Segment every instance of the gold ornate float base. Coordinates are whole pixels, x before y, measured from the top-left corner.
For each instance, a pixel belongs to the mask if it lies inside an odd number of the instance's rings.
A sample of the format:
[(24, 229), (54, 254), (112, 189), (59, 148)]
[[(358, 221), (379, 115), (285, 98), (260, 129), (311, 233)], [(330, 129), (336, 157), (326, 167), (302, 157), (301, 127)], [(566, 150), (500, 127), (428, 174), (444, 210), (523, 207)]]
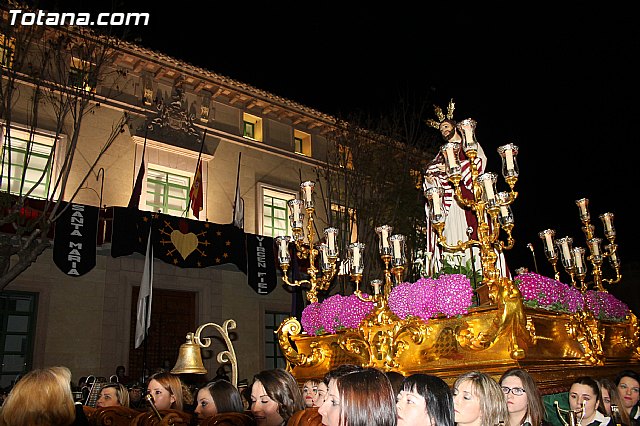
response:
[(612, 376), (622, 369), (640, 367), (639, 335), (636, 317), (631, 313), (624, 322), (599, 321), (586, 313), (566, 314), (538, 309), (523, 307), (518, 296), (512, 299), (505, 297), (506, 302), (487, 308), (477, 308), (465, 315), (452, 318), (438, 318), (427, 321), (415, 318), (401, 320), (383, 306), (368, 316), (358, 328), (320, 336), (309, 336), (301, 332), (300, 323), (294, 318), (286, 319), (277, 331), (280, 345), (288, 361), (288, 368), (301, 383), (310, 378), (321, 378), (330, 370), (342, 364), (352, 364), (375, 367), (385, 371), (395, 370), (407, 375), (417, 372), (438, 375), (450, 384), (462, 373), (473, 370), (480, 370), (497, 378), (508, 368), (518, 366), (526, 369), (535, 377), (543, 393), (551, 393), (564, 388), (576, 377), (586, 375), (597, 377)]

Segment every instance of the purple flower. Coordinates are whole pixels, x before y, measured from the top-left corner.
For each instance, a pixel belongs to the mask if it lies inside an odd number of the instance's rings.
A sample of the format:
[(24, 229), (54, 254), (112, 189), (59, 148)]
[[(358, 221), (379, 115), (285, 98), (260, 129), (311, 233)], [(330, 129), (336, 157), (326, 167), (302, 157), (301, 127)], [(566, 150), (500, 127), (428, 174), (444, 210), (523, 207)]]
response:
[[(320, 303), (313, 303), (307, 306), (303, 311), (301, 318), (301, 324), (304, 330), (310, 335), (317, 335), (325, 332), (329, 333), (333, 333), (344, 328), (357, 328), (365, 317), (370, 313), (373, 308), (373, 302), (366, 302), (359, 299), (356, 295), (344, 296), (337, 294), (329, 297)], [(368, 296), (364, 293), (363, 298)]]
[(305, 307), (301, 315), (301, 321), (300, 321), (304, 331), (313, 336), (320, 334), (323, 330), (320, 320), (320, 313), (321, 307), (320, 303), (312, 303)]
[(438, 311), (448, 317), (466, 314), (469, 308), (472, 304), (473, 292), (469, 278), (462, 274), (451, 274), (447, 275), (442, 275), (438, 278), (434, 294)]
[(628, 306), (612, 295), (606, 292), (602, 292), (593, 290), (590, 290), (585, 293), (585, 303), (588, 310), (597, 318), (603, 320), (615, 320), (620, 321), (625, 319), (629, 310)]
[(406, 319), (407, 316), (412, 314), (410, 304), (413, 297), (412, 292), (413, 284), (408, 282), (403, 282), (392, 289), (388, 298), (388, 304), (390, 309), (401, 319)]
[[(353, 294), (343, 299), (343, 307), (340, 318), (341, 326), (348, 328), (357, 328), (365, 317), (370, 313), (373, 308), (373, 302), (366, 302), (361, 300), (354, 294)], [(367, 298), (367, 294), (363, 293), (363, 297)]]
[(320, 314), (320, 323), (326, 332), (330, 333), (334, 333), (341, 328), (340, 317), (343, 303), (342, 302), (343, 296), (336, 294), (326, 299), (321, 303)]
[(436, 316), (438, 313), (438, 309), (435, 294), (435, 288), (437, 281), (430, 278), (421, 278), (416, 282), (409, 286), (412, 293), (410, 298), (411, 302), (409, 309), (411, 315), (421, 318), (425, 321)]
[(547, 277), (532, 273), (525, 273), (517, 276), (516, 281), (526, 305), (564, 312), (574, 313), (587, 308), (596, 318), (621, 321), (625, 319), (629, 311), (628, 306), (609, 293), (592, 290), (588, 290), (583, 294), (576, 288)]
[(473, 291), (469, 279), (464, 275), (458, 274), (443, 275), (436, 280), (429, 278), (422, 278), (414, 283), (405, 282), (393, 288), (389, 296), (389, 307), (400, 319), (405, 319), (410, 315), (426, 320), (433, 318), (439, 314), (443, 314), (449, 317), (468, 313), (468, 309), (472, 304)]
[(550, 278), (531, 272), (518, 275), (515, 280), (522, 295), (525, 305), (564, 312), (569, 312), (574, 313), (583, 308), (583, 297), (579, 290), (575, 288)]

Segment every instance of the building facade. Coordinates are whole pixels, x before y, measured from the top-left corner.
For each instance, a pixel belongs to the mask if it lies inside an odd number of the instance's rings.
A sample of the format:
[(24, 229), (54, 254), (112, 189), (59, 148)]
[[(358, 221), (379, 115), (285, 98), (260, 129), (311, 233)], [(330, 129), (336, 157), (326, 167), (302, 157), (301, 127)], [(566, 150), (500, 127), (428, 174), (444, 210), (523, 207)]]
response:
[[(23, 94), (13, 103), (10, 120), (2, 116), (3, 153), (20, 148), (22, 141), (34, 140), (40, 150), (27, 161), (25, 176), (45, 174), (46, 180), (28, 180), (35, 189), (29, 197), (37, 200), (60, 189), (53, 184), (73, 135), (78, 137), (66, 191), (59, 199), (84, 205), (104, 207), (100, 216), (112, 206), (128, 206), (141, 165), (145, 173), (138, 209), (224, 225), (232, 222), (236, 185), (244, 202), (244, 231), (249, 234), (272, 236), (290, 234), (286, 200), (300, 197), (300, 180), (317, 180), (315, 169), (326, 162), (335, 119), (325, 114), (210, 71), (119, 40), (111, 45), (99, 79), (86, 78), (86, 59), (76, 54), (84, 35), (71, 29), (66, 35), (73, 41), (57, 52), (65, 62), (68, 74), (59, 87), (48, 88), (50, 93), (64, 92), (65, 87), (79, 87), (91, 93), (89, 105), (91, 112), (84, 115), (78, 132), (65, 131), (74, 125), (67, 120), (61, 132), (50, 104), (43, 102), (35, 128), (30, 100), (37, 88), (26, 68), (13, 61), (20, 42), (7, 33), (2, 34), (3, 85), (13, 75)], [(142, 348), (134, 349), (135, 309), (145, 258), (139, 254), (112, 258), (108, 225), (98, 239), (96, 267), (81, 277), (70, 276), (55, 266), (50, 248), (2, 291), (3, 340), (2, 387), (8, 386), (20, 374), (30, 369), (62, 364), (70, 368), (75, 380), (87, 375), (108, 376), (115, 373), (116, 366), (124, 365), (133, 380), (141, 376), (140, 361)], [(238, 322), (232, 336), (239, 363), (239, 378), (249, 378), (261, 369), (284, 366), (273, 331), (280, 321), (292, 313), (292, 294), (280, 283), (272, 293), (260, 295), (247, 284), (247, 275), (231, 265), (203, 268), (182, 268), (156, 260), (154, 275), (154, 314), (151, 322), (157, 336), (171, 335), (171, 339), (156, 342), (165, 354), (146, 363), (147, 368), (172, 367), (185, 334), (208, 322), (222, 323), (231, 318)], [(198, 219), (187, 208), (198, 159), (202, 160), (203, 207)], [(202, 350), (208, 374), (212, 379), (219, 367), (214, 355), (224, 346), (216, 339), (209, 350)], [(126, 123), (92, 169), (92, 159), (97, 158), (116, 125), (126, 115)], [(19, 193), (18, 185), (6, 175), (7, 157), (3, 155), (3, 192)], [(319, 208), (320, 230), (327, 214)], [(52, 48), (43, 42), (33, 44), (42, 49)], [(52, 152), (58, 153), (51, 164), (46, 163)], [(159, 348), (146, 348), (155, 354)]]

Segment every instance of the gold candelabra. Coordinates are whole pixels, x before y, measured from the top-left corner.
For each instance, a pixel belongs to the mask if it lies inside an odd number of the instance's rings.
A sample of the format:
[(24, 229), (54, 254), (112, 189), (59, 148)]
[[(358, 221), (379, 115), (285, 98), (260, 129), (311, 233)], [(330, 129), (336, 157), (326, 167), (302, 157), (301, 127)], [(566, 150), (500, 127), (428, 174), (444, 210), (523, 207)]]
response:
[[(318, 292), (327, 290), (337, 272), (339, 251), (336, 238), (338, 232), (337, 228), (329, 227), (324, 230), (324, 241), (319, 241), (315, 244), (314, 218), (315, 212), (313, 198), (314, 182), (306, 181), (301, 184), (303, 199), (293, 199), (288, 202), (293, 236), (278, 236), (275, 240), (278, 247), (278, 260), (283, 273), (283, 281), (290, 286), (308, 286), (307, 299), (312, 303), (318, 302)], [(375, 228), (379, 238), (379, 250), (381, 258), (385, 265), (385, 280), (372, 280), (371, 286), (374, 290), (374, 296), (364, 296), (359, 287), (364, 271), (364, 256), (365, 244), (358, 242), (351, 243), (348, 247), (346, 262), (351, 279), (356, 283), (355, 293), (362, 301), (376, 301), (380, 307), (385, 305), (394, 283), (401, 283), (406, 263), (405, 249), (406, 237), (400, 234), (391, 235), (393, 228), (387, 224)], [(291, 261), (291, 254), (289, 248), (291, 242), (295, 243), (294, 250), (298, 259), (308, 259), (310, 266), (306, 269), (309, 279), (292, 281), (287, 274)], [(303, 230), (306, 212), (306, 235)]]
[[(555, 271), (555, 279), (559, 281), (559, 274), (556, 265), (559, 256), (565, 270), (570, 277), (572, 285), (577, 287), (576, 276), (579, 281), (581, 291), (586, 291), (589, 283), (585, 281), (588, 274), (588, 261), (591, 265), (591, 272), (593, 279), (593, 287), (599, 291), (606, 291), (602, 283), (613, 284), (618, 283), (621, 279), (620, 262), (617, 251), (617, 246), (615, 242), (616, 232), (613, 222), (614, 214), (607, 212), (599, 216), (603, 224), (605, 236), (609, 242), (602, 251), (601, 247), (602, 239), (595, 236), (588, 205), (589, 199), (583, 198), (575, 201), (578, 208), (583, 231), (589, 252), (585, 260), (586, 250), (581, 247), (572, 247), (573, 239), (567, 236), (553, 241), (556, 233), (553, 229), (542, 230), (539, 235), (543, 242), (545, 254)], [(603, 278), (602, 267), (605, 257), (609, 259), (610, 264), (615, 272), (615, 278)]]
[[(488, 287), (490, 300), (495, 302), (500, 274), (496, 264), (500, 253), (513, 247), (512, 231), (514, 226), (514, 219), (510, 206), (519, 194), (513, 190), (520, 174), (516, 159), (518, 147), (513, 144), (508, 144), (498, 148), (498, 152), (502, 158), (502, 174), (510, 188), (509, 192), (496, 192), (495, 186), (497, 178), (495, 173), (487, 172), (480, 174), (476, 160), (479, 148), (475, 135), (476, 121), (467, 118), (457, 125), (462, 137), (462, 148), (466, 155), (470, 172), (472, 198), (464, 197), (460, 186), (463, 173), (463, 164), (459, 160), (460, 142), (449, 142), (442, 146), (440, 150), (444, 158), (446, 175), (453, 186), (456, 201), (461, 205), (472, 210), (477, 218), (477, 239), (470, 239), (466, 241), (448, 242), (443, 232), (446, 224), (446, 211), (443, 207), (444, 191), (443, 187), (433, 187), (426, 190), (425, 195), (428, 200), (430, 219), (438, 237), (438, 242), (446, 251), (461, 252), (473, 247), (479, 247), (483, 277), (483, 283)], [(499, 239), (501, 229), (507, 234), (506, 243)]]
[[(315, 210), (312, 195), (315, 184), (311, 181), (306, 181), (301, 184), (303, 199), (294, 199), (289, 201), (288, 205), (291, 213), (289, 217), (292, 226), (293, 236), (278, 236), (275, 240), (278, 246), (278, 258), (280, 266), (283, 271), (283, 281), (289, 286), (309, 286), (307, 293), (307, 298), (312, 304), (318, 301), (317, 293), (328, 289), (330, 283), (338, 271), (336, 266), (339, 252), (336, 238), (338, 230), (331, 227), (324, 229), (325, 241), (314, 244), (316, 237), (314, 225)], [(290, 281), (287, 274), (291, 260), (289, 249), (290, 242), (295, 242), (295, 254), (299, 260), (309, 260), (309, 266), (306, 271), (310, 279)], [(307, 218), (306, 235), (304, 231), (305, 213)], [(319, 256), (320, 268), (316, 267), (316, 260)], [(308, 245), (304, 244), (306, 239)]]
[[(379, 254), (381, 259), (385, 265), (384, 274), (384, 280), (376, 279), (372, 280), (370, 284), (374, 291), (373, 295), (363, 296), (360, 287), (360, 283), (364, 269), (364, 264), (362, 254), (366, 245), (358, 242), (349, 245), (348, 258), (351, 279), (356, 282), (356, 289), (354, 293), (360, 300), (374, 302), (378, 311), (387, 311), (387, 302), (395, 281), (396, 285), (402, 282), (406, 263), (407, 262), (405, 253), (406, 241), (406, 237), (401, 234), (392, 235), (393, 227), (385, 224), (376, 228), (379, 243), (378, 248)], [(380, 286), (384, 286), (381, 293)]]

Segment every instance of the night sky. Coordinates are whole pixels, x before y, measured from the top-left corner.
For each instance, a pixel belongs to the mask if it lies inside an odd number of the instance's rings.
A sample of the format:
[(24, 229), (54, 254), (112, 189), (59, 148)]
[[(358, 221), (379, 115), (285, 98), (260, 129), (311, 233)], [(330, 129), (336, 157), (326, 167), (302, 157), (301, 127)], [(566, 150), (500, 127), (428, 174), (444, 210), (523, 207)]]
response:
[[(585, 246), (575, 200), (586, 196), (590, 201), (590, 209), (597, 236), (603, 237), (602, 224), (596, 216), (607, 211), (614, 213), (623, 264), (638, 263), (639, 250), (635, 222), (634, 191), (636, 159), (638, 111), (633, 101), (638, 93), (636, 58), (640, 51), (638, 27), (628, 6), (616, 6), (616, 2), (606, 2), (607, 9), (574, 1), (571, 6), (546, 6), (541, 3), (515, 3), (511, 6), (462, 5), (449, 1), (410, 7), (406, 5), (366, 6), (359, 8), (341, 3), (283, 3), (267, 2), (261, 5), (208, 3), (161, 6), (162, 2), (127, 2), (125, 6), (98, 6), (103, 10), (151, 12), (151, 24), (147, 29), (131, 28), (128, 37), (142, 45), (338, 117), (360, 110), (376, 116), (394, 107), (400, 98), (409, 94), (417, 99), (430, 99), (444, 107), (450, 97), (457, 101), (456, 119), (473, 118), (478, 121), (477, 136), (488, 157), (487, 170), (499, 173), (498, 190), (508, 189), (501, 176), (497, 147), (510, 142), (519, 146), (520, 179), (516, 187), (519, 197), (514, 205), (516, 248), (506, 255), (511, 268), (535, 268), (527, 243), (534, 243), (540, 273), (551, 275), (537, 233), (546, 228), (556, 229), (558, 237), (572, 236), (575, 246)], [(79, 11), (96, 10), (94, 2), (65, 2), (64, 9)]]
[(585, 246), (575, 200), (586, 196), (590, 201), (590, 209), (597, 235), (604, 237), (598, 214), (613, 211), (623, 263), (635, 261), (640, 251), (631, 238), (639, 235), (633, 224), (631, 168), (638, 163), (631, 158), (639, 135), (632, 129), (638, 118), (631, 97), (638, 92), (634, 57), (640, 50), (637, 26), (632, 21), (630, 12), (623, 9), (605, 11), (579, 4), (569, 10), (542, 8), (523, 9), (523, 4), (511, 9), (458, 8), (448, 5), (428, 6), (425, 12), (404, 8), (386, 9), (371, 7), (355, 10), (325, 6), (321, 9), (298, 4), (289, 9), (272, 3), (247, 10), (212, 10), (210, 14), (152, 12), (153, 32), (142, 36), (142, 44), (330, 114), (339, 115), (361, 110), (376, 116), (394, 107), (401, 97), (427, 98), (444, 106), (450, 97), (457, 101), (456, 119), (472, 117), (478, 121), (477, 135), (488, 156), (487, 170), (499, 173), (498, 189), (508, 189), (501, 176), (497, 146), (512, 142), (521, 147), (518, 159), (521, 173), (517, 189), (520, 196), (513, 206), (516, 222), (517, 247), (506, 255), (512, 269), (523, 266), (535, 269), (527, 242), (533, 242), (540, 272), (549, 273), (538, 234), (542, 229), (555, 228), (558, 236), (573, 236), (575, 246)]

